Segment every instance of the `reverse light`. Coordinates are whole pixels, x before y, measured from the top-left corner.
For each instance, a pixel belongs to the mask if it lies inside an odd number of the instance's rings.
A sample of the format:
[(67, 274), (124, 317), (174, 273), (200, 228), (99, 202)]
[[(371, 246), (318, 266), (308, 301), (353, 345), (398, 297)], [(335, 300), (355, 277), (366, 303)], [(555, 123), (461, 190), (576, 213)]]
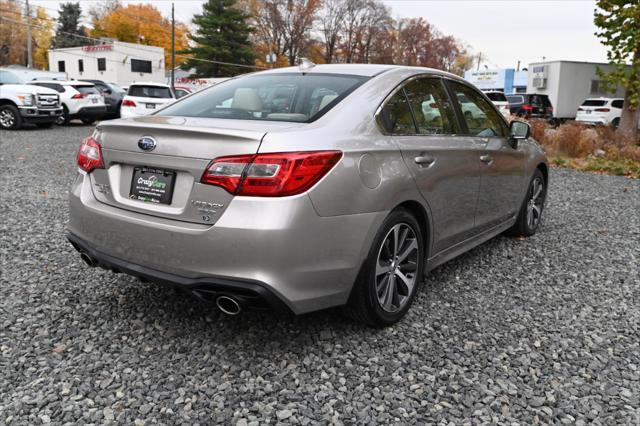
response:
[(101, 146), (93, 136), (91, 136), (84, 139), (77, 153), (76, 160), (78, 167), (85, 172), (88, 173), (94, 169), (99, 169), (104, 168), (104, 164), (101, 151)]
[(203, 174), (201, 183), (220, 186), (232, 194), (247, 196), (276, 197), (294, 195), (302, 193), (310, 188), (329, 172), (342, 156), (342, 151), (310, 151), (308, 152), (295, 152), (275, 153), (220, 157), (212, 161)]
[(136, 103), (133, 101), (128, 99), (124, 99), (121, 105), (121, 106), (130, 107), (136, 107)]

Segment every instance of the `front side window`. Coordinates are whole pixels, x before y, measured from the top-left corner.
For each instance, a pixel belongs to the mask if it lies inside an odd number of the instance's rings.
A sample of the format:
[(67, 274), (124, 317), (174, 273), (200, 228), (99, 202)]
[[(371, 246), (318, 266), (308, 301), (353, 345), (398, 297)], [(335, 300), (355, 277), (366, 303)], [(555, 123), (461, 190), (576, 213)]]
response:
[(60, 72), (64, 72), (66, 71), (65, 66), (65, 61), (58, 61), (58, 71)]
[(14, 74), (8, 71), (0, 71), (0, 84), (20, 84), (21, 82), (19, 78)]
[(440, 79), (434, 78), (421, 78), (410, 81), (404, 88), (407, 97), (411, 106), (416, 123), (418, 134), (426, 135), (441, 134), (453, 134), (460, 133), (453, 108)]
[(493, 137), (495, 136), (504, 137), (508, 135), (508, 129), (506, 125), (499, 115), (494, 106), (487, 101), (478, 93), (472, 88), (464, 84), (450, 81), (448, 83), (451, 89), (466, 123), (469, 135), (484, 137)]
[(131, 71), (133, 72), (146, 73), (152, 73), (152, 65), (151, 61), (141, 60), (135, 59), (131, 59)]
[(408, 99), (407, 98), (404, 89), (400, 89), (386, 102), (380, 114), (380, 121), (386, 132), (393, 135), (413, 135), (417, 133)]
[(159, 115), (255, 120), (300, 122), (311, 122), (327, 112), (365, 81), (367, 77), (353, 75), (323, 74), (278, 73), (278, 74), (259, 74), (229, 80), (198, 92), (162, 110)]
[(97, 65), (98, 71), (106, 71), (106, 58), (98, 58), (97, 61)]
[(173, 98), (170, 89), (167, 87), (163, 87), (147, 85), (134, 85), (129, 88), (127, 95), (130, 96), (137, 97), (160, 98)]

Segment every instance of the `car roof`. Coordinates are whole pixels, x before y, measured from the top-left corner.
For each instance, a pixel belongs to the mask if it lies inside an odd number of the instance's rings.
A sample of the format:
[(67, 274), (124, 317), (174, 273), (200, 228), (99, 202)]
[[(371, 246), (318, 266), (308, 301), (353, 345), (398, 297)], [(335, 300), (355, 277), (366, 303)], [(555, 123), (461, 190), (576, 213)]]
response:
[(372, 77), (391, 70), (412, 70), (421, 71), (427, 73), (442, 75), (453, 76), (452, 74), (439, 70), (423, 67), (416, 67), (400, 65), (378, 64), (318, 64), (309, 69), (303, 70), (298, 66), (286, 67), (261, 71), (260, 74), (296, 73), (315, 74), (313, 73), (324, 74), (332, 74), (355, 75), (367, 77)]
[(130, 84), (129, 85), (128, 87), (136, 86), (140, 85), (145, 86), (154, 86), (161, 87), (170, 88), (170, 86), (166, 84), (162, 83), (150, 82), (134, 82)]
[(624, 98), (610, 97), (599, 97), (597, 98), (586, 98), (585, 101), (590, 101), (594, 100), (599, 101), (609, 101), (620, 100), (624, 100)]
[(94, 84), (86, 81), (74, 80), (33, 80), (29, 82), (32, 83), (42, 83), (53, 84), (81, 86), (95, 86)]

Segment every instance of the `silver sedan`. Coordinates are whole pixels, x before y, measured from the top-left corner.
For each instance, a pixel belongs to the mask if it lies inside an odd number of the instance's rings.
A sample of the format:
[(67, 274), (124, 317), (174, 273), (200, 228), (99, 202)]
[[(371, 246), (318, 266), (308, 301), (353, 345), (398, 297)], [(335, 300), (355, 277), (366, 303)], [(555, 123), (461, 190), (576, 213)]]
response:
[(185, 98), (146, 117), (100, 123), (91, 137), (83, 141), (76, 157), (79, 171), (70, 194), (68, 238), (88, 264), (130, 274), (145, 280), (179, 286), (232, 315), (249, 308), (269, 308), (299, 314), (340, 305), (354, 318), (377, 327), (400, 321), (410, 307), (420, 283), (429, 270), (499, 234), (532, 236), (539, 227), (548, 184), (548, 165), (542, 148), (529, 137), (529, 125), (518, 121), (508, 123), (485, 95), (459, 77), (432, 69), (385, 65), (317, 65), (305, 62), (299, 67), (277, 69), (235, 78)]

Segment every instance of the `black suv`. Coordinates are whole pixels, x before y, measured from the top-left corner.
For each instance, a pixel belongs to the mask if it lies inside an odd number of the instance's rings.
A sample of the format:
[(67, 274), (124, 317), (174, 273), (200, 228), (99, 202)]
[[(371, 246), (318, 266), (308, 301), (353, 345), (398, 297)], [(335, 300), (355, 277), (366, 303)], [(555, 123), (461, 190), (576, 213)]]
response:
[(120, 115), (120, 107), (123, 99), (126, 94), (126, 92), (114, 84), (98, 80), (85, 79), (80, 81), (90, 82), (94, 84), (97, 90), (101, 92), (104, 98), (107, 109), (107, 116), (118, 118)]
[(507, 95), (511, 114), (522, 117), (531, 118), (553, 119), (553, 107), (547, 95), (539, 94), (513, 94), (511, 95)]

